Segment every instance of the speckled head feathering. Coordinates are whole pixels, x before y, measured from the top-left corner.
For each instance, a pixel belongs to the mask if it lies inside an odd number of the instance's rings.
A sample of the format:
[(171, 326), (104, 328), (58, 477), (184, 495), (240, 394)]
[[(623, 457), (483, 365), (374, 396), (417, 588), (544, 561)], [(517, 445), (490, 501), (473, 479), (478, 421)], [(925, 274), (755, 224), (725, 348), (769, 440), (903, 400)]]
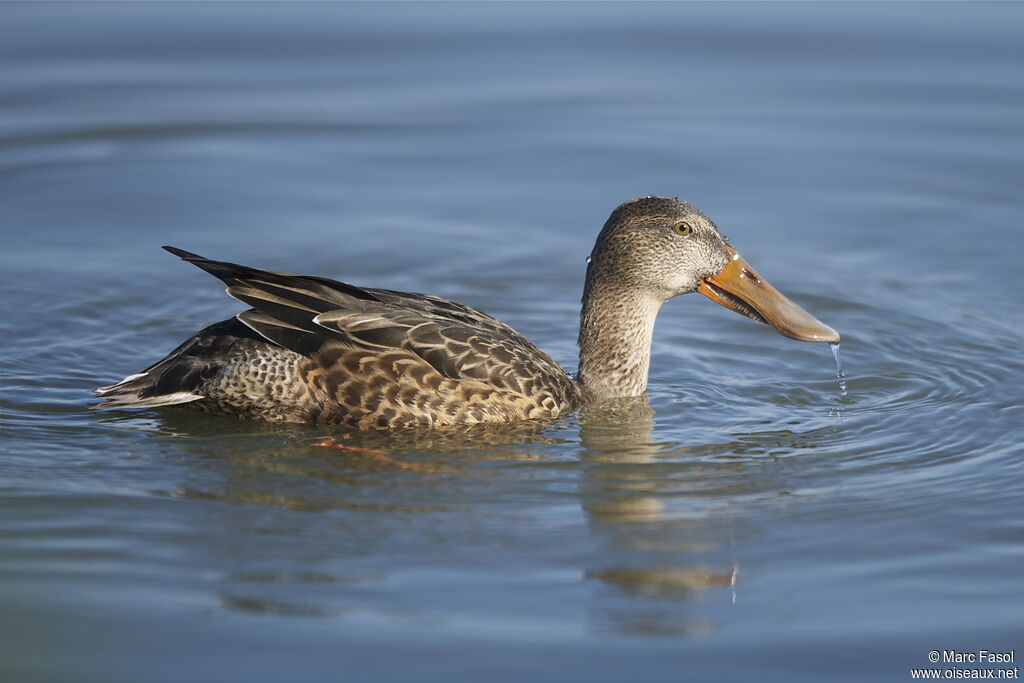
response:
[(727, 307), (774, 327), (785, 336), (812, 341), (838, 341), (838, 335), (774, 290), (743, 261), (703, 213), (677, 198), (641, 197), (617, 207), (598, 236), (587, 270), (579, 335), (580, 367), (575, 380), (538, 348), (502, 322), (473, 308), (428, 295), (358, 287), (317, 276), (291, 275), (212, 260), (169, 246), (165, 249), (226, 282), (230, 295), (252, 307), (233, 318), (207, 327), (152, 366), (113, 385), (97, 389), (101, 409), (181, 405), (212, 413), (274, 421), (340, 424), (363, 429), (496, 423), (561, 416), (578, 409), (582, 402), (642, 394), (646, 388), (653, 322), (663, 301), (696, 290)]
[[(701, 279), (718, 273), (726, 265), (728, 243), (708, 217), (691, 205), (677, 199), (661, 197), (640, 197), (622, 204), (612, 213), (599, 234), (589, 260), (586, 284), (591, 285), (606, 278), (614, 278), (621, 284), (664, 300), (696, 289)], [(690, 233), (682, 236), (674, 227), (681, 223), (689, 226)]]

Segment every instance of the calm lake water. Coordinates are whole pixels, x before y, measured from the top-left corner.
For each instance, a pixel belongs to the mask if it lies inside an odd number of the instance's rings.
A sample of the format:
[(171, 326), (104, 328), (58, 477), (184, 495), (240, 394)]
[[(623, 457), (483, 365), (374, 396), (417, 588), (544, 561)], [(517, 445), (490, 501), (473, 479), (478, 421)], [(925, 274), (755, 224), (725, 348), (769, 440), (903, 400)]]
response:
[[(1011, 650), (1024, 659), (1024, 332), (1024, 40), (1024, 4), (348, 5), (6, 4), (0, 7), (0, 143), (2, 394), (0, 493), (0, 679), (7, 681), (467, 681), (907, 680), (932, 649)], [(584, 259), (610, 210), (642, 194), (679, 195), (710, 214), (751, 264), (783, 291), (840, 332), (850, 391), (840, 397), (828, 346), (794, 342), (693, 295), (665, 305), (655, 335), (649, 403), (527, 428), (456, 434), (354, 437), (345, 443), (386, 450), (391, 462), (301, 443), (330, 429), (255, 424), (173, 410), (89, 412), (90, 390), (143, 368), (199, 328), (240, 310), (216, 280), (159, 250), (162, 244), (275, 270), (322, 274), (362, 285), (429, 292), (476, 306), (510, 323), (572, 370)]]

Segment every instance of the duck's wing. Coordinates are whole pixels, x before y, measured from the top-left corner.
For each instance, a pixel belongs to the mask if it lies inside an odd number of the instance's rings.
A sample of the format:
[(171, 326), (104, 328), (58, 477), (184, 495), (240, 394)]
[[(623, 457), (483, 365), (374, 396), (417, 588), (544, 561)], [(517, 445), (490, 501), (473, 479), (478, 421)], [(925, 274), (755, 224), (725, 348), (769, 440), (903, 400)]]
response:
[(364, 289), (323, 277), (287, 274), (212, 260), (179, 249), (163, 247), (170, 252), (223, 280), (228, 286), (227, 293), (252, 307), (236, 317), (268, 341), (310, 358), (338, 357), (333, 351), (349, 348), (381, 353), (400, 350), (414, 354), (447, 379), (473, 380), (529, 396), (541, 390), (573, 391), (565, 371), (547, 355), (507, 325), (475, 309), (437, 297), (389, 290)]

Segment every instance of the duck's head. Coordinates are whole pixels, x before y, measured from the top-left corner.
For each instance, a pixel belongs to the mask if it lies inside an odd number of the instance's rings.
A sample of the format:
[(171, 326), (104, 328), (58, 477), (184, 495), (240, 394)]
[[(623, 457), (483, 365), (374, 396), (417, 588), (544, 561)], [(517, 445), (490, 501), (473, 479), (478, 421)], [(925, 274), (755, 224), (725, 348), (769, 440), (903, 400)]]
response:
[(662, 197), (641, 197), (622, 204), (612, 213), (601, 232), (591, 255), (587, 276), (588, 283), (602, 281), (645, 292), (661, 301), (686, 293), (699, 292), (719, 304), (759, 322), (769, 324), (784, 336), (799, 340), (838, 343), (840, 335), (781, 294), (745, 262), (709, 218), (696, 208), (678, 199)]

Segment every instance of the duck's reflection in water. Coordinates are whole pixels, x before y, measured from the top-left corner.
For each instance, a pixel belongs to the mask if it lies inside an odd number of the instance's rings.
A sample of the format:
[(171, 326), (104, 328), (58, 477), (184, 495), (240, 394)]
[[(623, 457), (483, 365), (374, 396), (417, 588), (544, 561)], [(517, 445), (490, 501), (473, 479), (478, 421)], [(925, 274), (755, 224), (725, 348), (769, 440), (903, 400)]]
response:
[[(361, 619), (368, 613), (401, 620), (457, 618), (472, 600), (494, 600), (513, 612), (524, 593), (502, 588), (510, 577), (521, 592), (547, 586), (544, 575), (568, 570), (588, 587), (582, 608), (590, 630), (644, 636), (677, 636), (714, 631), (733, 602), (742, 601), (741, 544), (759, 536), (746, 501), (779, 498), (792, 484), (792, 470), (773, 454), (816, 447), (816, 434), (775, 431), (736, 435), (721, 443), (688, 444), (655, 441), (653, 413), (642, 397), (589, 408), (574, 420), (499, 428), (395, 433), (351, 434), (301, 426), (254, 425), (178, 411), (152, 429), (153, 437), (177, 455), (167, 467), (172, 486), (154, 491), (209, 503), (185, 511), (199, 516), (195, 534), (182, 549), (199, 566), (218, 573), (217, 591), (226, 610)], [(434, 591), (453, 590), (471, 575), (482, 580), (458, 603), (439, 603), (417, 587), (421, 571), (433, 572)], [(555, 604), (550, 613), (518, 615), (522, 619), (546, 619), (559, 612)], [(343, 448), (314, 444), (328, 436)]]
[[(209, 577), (222, 610), (254, 614), (331, 618), (405, 626), (464, 619), (487, 588), (464, 589), (459, 585), (472, 574), (494, 582), (493, 597), (503, 593), (503, 558), (526, 573), (545, 564), (545, 558), (530, 558), (541, 521), (527, 501), (539, 487), (534, 466), (555, 463), (546, 495), (561, 499), (575, 491), (578, 441), (558, 438), (559, 430), (575, 436), (575, 426), (548, 422), (501, 429), (480, 427), (463, 430), (356, 433), (297, 425), (261, 425), (169, 410), (159, 423), (140, 427), (138, 419), (124, 423), (127, 429), (145, 428), (160, 445), (153, 451), (167, 453), (170, 487), (154, 482), (153, 493), (199, 502), (178, 513), (197, 517), (194, 531), (180, 541), (179, 552)], [(319, 444), (327, 436), (343, 449)]]
[(588, 407), (581, 415), (581, 438), (584, 448), (580, 499), (591, 531), (603, 539), (607, 561), (585, 570), (586, 578), (599, 584), (602, 594), (588, 612), (592, 629), (637, 635), (684, 636), (714, 631), (712, 620), (692, 613), (687, 603), (712, 591), (721, 591), (727, 601), (736, 601), (738, 565), (730, 556), (735, 522), (728, 516), (672, 504), (679, 481), (659, 481), (658, 457), (673, 449), (673, 444), (657, 443), (653, 437), (653, 413), (645, 396)]

